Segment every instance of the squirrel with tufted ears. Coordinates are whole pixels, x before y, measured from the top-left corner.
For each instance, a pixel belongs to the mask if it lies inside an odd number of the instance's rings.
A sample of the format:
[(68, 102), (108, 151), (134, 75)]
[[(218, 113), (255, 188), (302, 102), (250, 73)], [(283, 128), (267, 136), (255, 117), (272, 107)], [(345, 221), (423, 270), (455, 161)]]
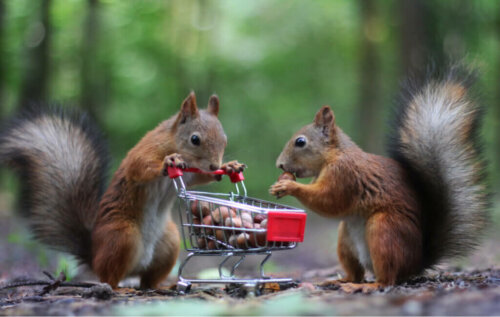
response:
[[(28, 220), (36, 238), (53, 248), (73, 254), (82, 263), (89, 265), (102, 281), (116, 288), (121, 280), (128, 276), (140, 276), (141, 288), (155, 288), (168, 276), (178, 257), (180, 242), (179, 233), (169, 213), (176, 198), (176, 193), (172, 181), (164, 175), (168, 166), (197, 168), (207, 172), (222, 168), (229, 172), (242, 170), (245, 166), (235, 161), (221, 164), (227, 140), (218, 116), (219, 110), (219, 98), (214, 95), (209, 100), (207, 110), (199, 110), (193, 92), (183, 102), (179, 112), (150, 131), (130, 150), (114, 175), (108, 188), (104, 193), (105, 176), (108, 163), (107, 152), (101, 133), (85, 115), (64, 113), (61, 109), (50, 109), (34, 108), (11, 120), (0, 135), (0, 160), (19, 171), (22, 182), (21, 210)], [(212, 174), (190, 174), (184, 177), (187, 187), (216, 180)]]
[[(402, 282), (447, 258), (463, 255), (477, 245), (488, 219), (489, 196), (484, 181), (484, 166), (477, 137), (481, 109), (469, 98), (470, 72), (456, 67), (450, 69), (444, 77), (428, 79), (419, 86), (408, 89), (398, 110), (391, 139), (389, 158), (364, 152), (336, 125), (334, 114), (329, 106), (322, 107), (317, 113), (312, 123), (299, 130), (287, 144), (277, 160), (277, 167), (301, 177), (313, 177), (311, 184), (304, 184), (289, 180), (281, 180), (271, 186), (270, 193), (279, 197), (291, 194), (309, 209), (323, 216), (340, 219), (337, 251), (340, 262), (346, 274), (342, 280), (328, 281), (324, 285), (338, 284), (345, 290), (361, 289), (365, 291)], [(373, 271), (377, 283), (363, 283), (365, 270)]]

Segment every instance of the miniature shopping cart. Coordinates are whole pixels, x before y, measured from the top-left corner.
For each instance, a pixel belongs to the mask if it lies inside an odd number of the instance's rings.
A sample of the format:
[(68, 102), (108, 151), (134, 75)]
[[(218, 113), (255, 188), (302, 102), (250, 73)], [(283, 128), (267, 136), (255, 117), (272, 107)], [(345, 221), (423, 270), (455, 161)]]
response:
[[(290, 283), (293, 279), (285, 278), (272, 278), (264, 274), (264, 265), (272, 255), (272, 251), (288, 250), (296, 247), (297, 242), (303, 242), (306, 219), (306, 214), (303, 210), (254, 198), (248, 197), (242, 173), (228, 173), (220, 169), (210, 174), (227, 175), (236, 187), (236, 192), (226, 193), (215, 193), (187, 190), (182, 177), (183, 172), (204, 173), (200, 170), (191, 168), (186, 169), (168, 168), (168, 174), (173, 180), (179, 200), (179, 212), (182, 236), (185, 248), (189, 253), (186, 259), (179, 265), (177, 289), (182, 292), (189, 292), (192, 283), (233, 283), (256, 287), (264, 283)], [(222, 258), (218, 268), (219, 278), (205, 279), (185, 278), (182, 273), (186, 265), (191, 259), (204, 256), (218, 256)], [(235, 272), (248, 255), (260, 255), (264, 257), (260, 263), (259, 276), (254, 278), (235, 278)], [(224, 266), (228, 264), (228, 259), (236, 259), (230, 270), (223, 271)]]

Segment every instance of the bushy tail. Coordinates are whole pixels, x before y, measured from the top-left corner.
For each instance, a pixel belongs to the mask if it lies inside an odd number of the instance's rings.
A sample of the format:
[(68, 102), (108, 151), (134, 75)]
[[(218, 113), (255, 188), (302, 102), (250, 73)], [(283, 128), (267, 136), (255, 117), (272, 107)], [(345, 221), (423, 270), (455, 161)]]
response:
[(418, 87), (409, 88), (406, 92), (405, 100), (400, 106), (390, 148), (392, 156), (408, 169), (422, 202), (423, 219), (425, 267), (433, 266), (444, 258), (463, 256), (477, 245), (488, 220), (489, 197), (484, 180), (485, 166), (477, 137), (481, 116), (481, 109), (467, 95), (474, 74), (460, 67), (453, 67), (440, 79), (430, 79)]
[(18, 171), (21, 178), (21, 190), (20, 207), (22, 214), (27, 218), (35, 237), (42, 242), (56, 249), (73, 254), (82, 262), (90, 264), (91, 250), (91, 231), (98, 209), (99, 201), (103, 192), (108, 164), (107, 148), (100, 132), (84, 114), (66, 113), (60, 109), (33, 107), (5, 124), (0, 135), (0, 161)]

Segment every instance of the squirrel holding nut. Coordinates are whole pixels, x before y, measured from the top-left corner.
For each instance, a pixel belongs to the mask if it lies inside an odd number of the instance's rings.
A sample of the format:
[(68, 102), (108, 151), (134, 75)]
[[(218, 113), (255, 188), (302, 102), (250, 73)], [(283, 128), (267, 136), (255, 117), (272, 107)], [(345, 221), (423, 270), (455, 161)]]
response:
[[(80, 114), (71, 114), (58, 109), (44, 109), (37, 107), (23, 113), (6, 124), (0, 136), (0, 161), (13, 167), (20, 173), (22, 188), (21, 211), (28, 221), (35, 237), (42, 242), (54, 248), (74, 255), (80, 263), (89, 265), (101, 280), (115, 289), (120, 281), (128, 276), (140, 276), (140, 288), (156, 288), (170, 273), (179, 254), (180, 240), (179, 233), (169, 213), (176, 198), (176, 193), (171, 178), (165, 177), (168, 166), (197, 168), (207, 172), (221, 168), (229, 172), (242, 171), (246, 165), (233, 161), (222, 165), (222, 160), (227, 141), (222, 125), (218, 119), (219, 101), (217, 96), (210, 97), (207, 109), (198, 110), (194, 93), (190, 94), (183, 102), (179, 112), (150, 131), (130, 150), (114, 175), (108, 188), (104, 192), (108, 162), (107, 148), (101, 133), (86, 115)], [(209, 183), (217, 178), (211, 174), (190, 174), (184, 177), (187, 186)]]
[[(473, 73), (460, 67), (451, 67), (443, 77), (432, 77), (421, 84), (407, 88), (402, 95), (404, 100), (398, 107), (390, 145), (390, 158), (364, 152), (336, 125), (334, 113), (329, 106), (323, 106), (317, 113), (312, 123), (299, 130), (285, 146), (276, 163), (277, 167), (300, 178), (313, 177), (311, 184), (297, 183), (292, 175), (286, 174), (270, 188), (270, 193), (279, 197), (290, 195), (298, 199), (303, 205), (322, 216), (340, 219), (337, 254), (346, 275), (343, 279), (323, 283), (340, 285), (345, 290), (355, 288), (365, 291), (402, 282), (447, 258), (464, 255), (477, 245), (488, 218), (488, 193), (484, 180), (485, 166), (477, 137), (481, 110), (468, 96)], [(364, 283), (365, 270), (373, 271), (376, 283)]]

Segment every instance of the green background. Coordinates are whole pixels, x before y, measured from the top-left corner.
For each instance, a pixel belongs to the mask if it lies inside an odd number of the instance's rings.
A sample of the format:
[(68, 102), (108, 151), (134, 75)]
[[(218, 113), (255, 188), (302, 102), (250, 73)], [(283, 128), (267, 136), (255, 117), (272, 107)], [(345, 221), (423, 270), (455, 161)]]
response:
[[(431, 61), (440, 66), (448, 57), (463, 60), (481, 71), (474, 93), (486, 110), (483, 132), (491, 188), (496, 193), (500, 184), (500, 143), (500, 2), (494, 0), (458, 1), (335, 1), (325, 0), (301, 1), (253, 0), (190, 1), (46, 0), (0, 0), (0, 113), (5, 119), (28, 100), (58, 102), (70, 107), (80, 107), (94, 114), (111, 144), (114, 171), (126, 153), (148, 131), (177, 111), (191, 89), (196, 92), (199, 107), (205, 107), (211, 93), (217, 93), (221, 100), (220, 119), (228, 136), (225, 160), (236, 159), (247, 164), (246, 184), (251, 196), (272, 200), (267, 190), (281, 172), (275, 166), (275, 160), (289, 137), (300, 127), (311, 122), (317, 110), (324, 104), (332, 105), (339, 126), (367, 151), (383, 154), (390, 113), (402, 81), (410, 68), (425, 69)], [(12, 209), (14, 181), (13, 176), (4, 171), (1, 204), (4, 210)], [(204, 189), (225, 192), (231, 189), (229, 182), (220, 182)], [(308, 229), (311, 234), (322, 219), (312, 215)], [(328, 222), (332, 229), (323, 240), (334, 241), (334, 223)], [(284, 198), (284, 202), (299, 206), (293, 198)], [(495, 219), (499, 218), (498, 203), (494, 203)]]

